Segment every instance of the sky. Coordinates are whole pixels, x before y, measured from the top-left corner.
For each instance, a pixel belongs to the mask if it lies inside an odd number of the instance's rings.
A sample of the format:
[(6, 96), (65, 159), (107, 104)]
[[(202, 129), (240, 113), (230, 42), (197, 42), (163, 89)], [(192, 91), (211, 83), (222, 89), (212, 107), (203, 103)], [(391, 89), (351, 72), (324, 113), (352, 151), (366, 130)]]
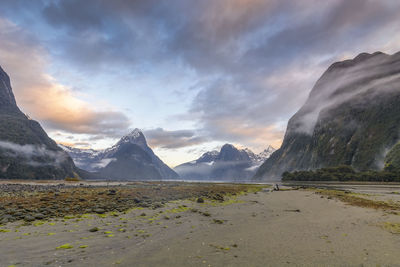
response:
[(19, 107), (32, 118), (39, 121), (50, 136), (58, 142), (78, 147), (100, 149), (107, 148), (135, 127), (143, 130), (149, 144), (164, 162), (172, 166), (195, 159), (206, 151), (217, 149), (226, 142), (260, 152), (270, 145), (278, 149), (283, 139), (288, 119), (304, 104), (314, 84), (326, 69), (334, 62), (355, 57), (359, 53), (380, 51), (390, 54), (400, 51), (400, 1), (394, 0), (298, 0), (121, 0), (67, 0), (61, 1), (39, 0), (0, 0), (0, 65), (9, 75)]

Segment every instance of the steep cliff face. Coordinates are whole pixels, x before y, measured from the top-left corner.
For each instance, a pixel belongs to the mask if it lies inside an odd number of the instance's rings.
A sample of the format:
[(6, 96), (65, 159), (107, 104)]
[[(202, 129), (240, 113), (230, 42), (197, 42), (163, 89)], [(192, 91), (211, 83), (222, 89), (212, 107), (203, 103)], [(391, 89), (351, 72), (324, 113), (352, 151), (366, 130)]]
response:
[(255, 179), (279, 179), (282, 173), (286, 171), (305, 170), (342, 165), (351, 165), (357, 170), (379, 169), (383, 168), (385, 155), (397, 142), (400, 138), (400, 53), (389, 55), (378, 52), (373, 54), (362, 53), (353, 59), (332, 64), (316, 83), (303, 107), (290, 119), (282, 146), (263, 164), (255, 175)]
[(385, 169), (391, 171), (400, 171), (400, 142), (398, 142), (387, 154), (385, 158)]
[(76, 175), (77, 170), (71, 158), (61, 149), (57, 145), (53, 140), (49, 138), (38, 122), (30, 119), (20, 111), (16, 103), (12, 90), (9, 76), (0, 68), (0, 178), (5, 179), (63, 179), (67, 177), (72, 177)]

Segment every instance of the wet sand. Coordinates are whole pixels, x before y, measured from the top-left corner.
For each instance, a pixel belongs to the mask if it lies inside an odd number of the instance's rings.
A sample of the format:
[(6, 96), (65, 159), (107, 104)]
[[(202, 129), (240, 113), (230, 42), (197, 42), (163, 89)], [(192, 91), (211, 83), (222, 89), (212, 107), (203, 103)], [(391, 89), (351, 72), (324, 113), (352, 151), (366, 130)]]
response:
[[(225, 198), (224, 202), (207, 200), (203, 203), (197, 203), (196, 198), (169, 202), (164, 206), (156, 209), (139, 207), (123, 212), (86, 215), (80, 218), (75, 217), (34, 222), (30, 225), (21, 226), (21, 222), (13, 222), (0, 227), (0, 266), (172, 266), (345, 266), (400, 266), (400, 235), (385, 226), (389, 223), (400, 223), (400, 216), (388, 211), (351, 206), (333, 198), (328, 199), (308, 190), (299, 190), (272, 192), (265, 189), (260, 192)], [(99, 231), (90, 232), (95, 226)]]

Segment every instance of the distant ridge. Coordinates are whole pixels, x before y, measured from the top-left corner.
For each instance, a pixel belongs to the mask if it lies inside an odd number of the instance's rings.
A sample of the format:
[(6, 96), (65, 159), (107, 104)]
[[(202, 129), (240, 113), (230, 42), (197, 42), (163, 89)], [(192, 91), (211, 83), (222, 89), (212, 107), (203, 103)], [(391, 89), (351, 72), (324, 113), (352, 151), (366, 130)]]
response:
[(229, 143), (222, 146), (221, 151), (210, 151), (205, 153), (196, 160), (179, 165), (173, 169), (179, 174), (181, 178), (199, 180), (225, 180), (229, 181), (238, 180), (248, 180), (254, 175), (256, 170), (271, 154), (275, 149), (270, 146), (262, 152), (258, 154), (253, 153), (249, 148), (239, 149)]
[(141, 130), (136, 128), (128, 134), (124, 136), (113, 146), (104, 150), (100, 151), (89, 149), (81, 149), (60, 145), (63, 149), (69, 153), (79, 167), (87, 171), (93, 172), (93, 177), (98, 178), (118, 180), (152, 180), (175, 179), (179, 178), (177, 173), (176, 173), (159, 159), (148, 145), (145, 137)]

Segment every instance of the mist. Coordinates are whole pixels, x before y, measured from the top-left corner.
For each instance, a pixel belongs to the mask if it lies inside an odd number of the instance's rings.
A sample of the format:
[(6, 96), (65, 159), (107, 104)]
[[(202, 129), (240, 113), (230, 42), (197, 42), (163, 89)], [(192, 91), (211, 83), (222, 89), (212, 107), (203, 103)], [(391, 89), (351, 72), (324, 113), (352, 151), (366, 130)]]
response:
[[(325, 116), (329, 117), (329, 110), (333, 109), (338, 106), (357, 97), (362, 95), (366, 102), (372, 101), (377, 94), (382, 95), (398, 90), (398, 85), (400, 81), (400, 63), (394, 61), (398, 54), (392, 56), (381, 53), (373, 54), (362, 54), (353, 59), (333, 64), (316, 83), (311, 92), (308, 99), (303, 107), (294, 115), (288, 128), (288, 132), (297, 132), (312, 135), (316, 124), (323, 111)], [(354, 67), (351, 65), (357, 63)]]
[[(247, 178), (253, 176), (260, 165), (260, 164), (253, 165), (248, 161), (218, 161), (216, 162), (204, 162), (193, 164), (188, 164), (182, 165), (174, 169), (180, 176), (184, 178), (195, 179), (199, 179), (204, 178), (209, 180), (218, 179), (216, 180), (227, 179), (235, 180), (238, 178)], [(235, 177), (239, 172), (240, 176), (247, 176), (245, 177)]]
[[(23, 163), (33, 166), (48, 166), (46, 165), (55, 166), (59, 166), (62, 162), (66, 161), (68, 157), (66, 153), (62, 151), (51, 151), (47, 149), (44, 145), (33, 145), (29, 144), (25, 145), (21, 145), (10, 142), (0, 141), (0, 149), (4, 149), (7, 156), (18, 158), (16, 157), (24, 158), (26, 162)], [(45, 157), (51, 160), (49, 162), (47, 159), (46, 163), (40, 162), (36, 160), (40, 157)]]
[(94, 170), (106, 167), (108, 164), (112, 162), (118, 160), (115, 158), (103, 158), (105, 159), (101, 159), (101, 160), (90, 165), (90, 167)]

